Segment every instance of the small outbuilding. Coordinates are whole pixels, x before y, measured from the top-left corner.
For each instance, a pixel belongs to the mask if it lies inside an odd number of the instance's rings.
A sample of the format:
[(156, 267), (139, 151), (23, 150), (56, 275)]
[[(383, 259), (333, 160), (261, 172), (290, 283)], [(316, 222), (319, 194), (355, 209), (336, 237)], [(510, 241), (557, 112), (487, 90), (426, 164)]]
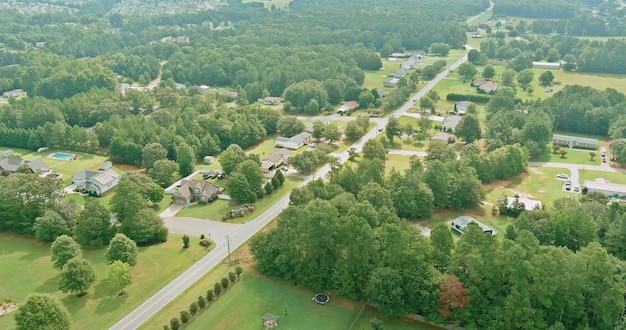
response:
[(213, 164), (215, 161), (215, 157), (213, 156), (205, 156), (203, 159), (204, 164)]
[(100, 170), (104, 171), (112, 168), (112, 166), (113, 166), (111, 161), (107, 161), (103, 162), (100, 166)]
[(443, 143), (448, 144), (455, 141), (454, 136), (451, 134), (444, 132), (438, 132), (429, 139), (434, 142), (439, 142)]
[(266, 314), (262, 317), (263, 325), (268, 328), (275, 328), (278, 326), (278, 322), (279, 318), (278, 316), (270, 313), (264, 313)]

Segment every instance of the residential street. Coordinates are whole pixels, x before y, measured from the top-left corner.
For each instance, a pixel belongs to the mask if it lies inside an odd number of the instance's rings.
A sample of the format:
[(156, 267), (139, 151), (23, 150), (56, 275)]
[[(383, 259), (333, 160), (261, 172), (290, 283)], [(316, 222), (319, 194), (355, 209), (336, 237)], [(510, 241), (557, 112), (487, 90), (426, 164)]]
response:
[(594, 166), (575, 164), (566, 163), (544, 162), (529, 162), (528, 164), (529, 166), (538, 167), (542, 166), (546, 167), (561, 168), (565, 168), (570, 170), (570, 178), (573, 187), (576, 186), (582, 186), (579, 178), (579, 171), (584, 170), (588, 170), (605, 172), (626, 173), (626, 169), (612, 168), (607, 162), (599, 166)]
[[(204, 232), (216, 233), (211, 238), (217, 242), (216, 248), (183, 273), (114, 325), (110, 329), (136, 329), (158, 312), (162, 308), (191, 286), (203, 276), (219, 264), (228, 255), (228, 245), (223, 234), (228, 234), (231, 251), (238, 248), (280, 214), (289, 204), (289, 196), (286, 196), (260, 215), (255, 219), (245, 224), (226, 228), (222, 223), (195, 219), (174, 217), (170, 214), (165, 218), (166, 224), (173, 232), (188, 231), (187, 225), (195, 226), (189, 231), (195, 232), (188, 234), (197, 235)], [(452, 71), (468, 59), (466, 54), (456, 62), (452, 64), (429, 82), (416, 94), (391, 115), (397, 118), (403, 115), (416, 103)], [(352, 145), (357, 152), (361, 152), (365, 142), (376, 137), (380, 132), (376, 129), (372, 129)], [(326, 164), (310, 178), (304, 181), (303, 186), (311, 179), (320, 178), (325, 178), (331, 169), (330, 165)], [(388, 118), (381, 118), (373, 120), (381, 127), (387, 126)], [(348, 150), (338, 155), (340, 164), (348, 160)], [(472, 49), (469, 45), (465, 45), (466, 51)], [(208, 224), (201, 224), (196, 221), (202, 221)], [(203, 231), (197, 233), (196, 228)]]

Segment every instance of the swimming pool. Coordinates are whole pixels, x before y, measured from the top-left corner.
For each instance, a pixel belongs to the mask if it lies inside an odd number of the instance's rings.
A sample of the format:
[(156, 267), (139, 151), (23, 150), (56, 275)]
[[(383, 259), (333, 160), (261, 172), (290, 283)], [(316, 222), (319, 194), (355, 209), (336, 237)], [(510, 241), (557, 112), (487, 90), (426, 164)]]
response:
[(76, 155), (74, 154), (64, 153), (58, 152), (50, 155), (49, 158), (63, 160), (70, 160), (76, 157)]

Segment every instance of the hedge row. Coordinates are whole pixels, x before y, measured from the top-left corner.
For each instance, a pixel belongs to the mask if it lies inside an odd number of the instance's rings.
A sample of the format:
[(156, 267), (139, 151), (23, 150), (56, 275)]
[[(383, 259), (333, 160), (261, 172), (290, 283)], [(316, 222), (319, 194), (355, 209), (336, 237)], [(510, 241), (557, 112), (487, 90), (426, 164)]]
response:
[(469, 101), (479, 103), (487, 103), (490, 99), (490, 97), (486, 95), (468, 94), (462, 94), (451, 93), (447, 94), (446, 99), (450, 101)]
[(243, 270), (239, 265), (235, 269), (235, 273), (229, 271), (228, 278), (222, 278), (220, 282), (215, 283), (214, 288), (207, 290), (206, 296), (199, 296), (197, 300), (192, 302), (188, 310), (182, 310), (180, 313), (180, 318), (175, 317), (170, 320), (170, 324), (162, 326), (164, 330), (177, 330), (182, 329), (184, 325), (192, 321), (194, 316), (198, 314), (214, 300), (218, 296), (227, 288), (231, 285), (240, 277)]

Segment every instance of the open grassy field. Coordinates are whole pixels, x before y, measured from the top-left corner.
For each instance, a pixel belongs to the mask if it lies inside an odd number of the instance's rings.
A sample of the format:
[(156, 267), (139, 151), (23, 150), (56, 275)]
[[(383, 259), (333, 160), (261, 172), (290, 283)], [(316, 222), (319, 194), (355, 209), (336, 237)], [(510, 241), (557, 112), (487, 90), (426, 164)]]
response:
[(399, 69), (402, 61), (394, 62), (390, 62), (383, 57), (382, 62), (384, 70), (362, 70), (365, 74), (365, 78), (363, 86), (368, 89), (376, 88), (377, 89), (381, 88), (387, 90), (389, 93), (393, 88), (384, 88), (383, 82), (389, 79), (388, 75)]
[(386, 159), (385, 165), (385, 169), (386, 173), (390, 172), (392, 168), (401, 173), (404, 173), (405, 170), (409, 169), (410, 165), (410, 156), (401, 155), (393, 154), (387, 154)]
[(590, 180), (592, 181), (598, 178), (603, 178), (608, 180), (613, 183), (620, 184), (626, 184), (626, 174), (622, 173), (614, 172), (607, 172), (595, 171), (586, 170), (582, 171), (579, 171), (580, 183), (583, 184), (585, 180)]
[[(190, 329), (264, 329), (260, 319), (267, 312), (280, 316), (278, 329), (347, 329), (355, 318), (362, 304), (332, 295), (329, 304), (322, 306), (316, 304), (311, 300), (315, 292), (285, 282), (272, 279), (257, 273), (254, 268), (247, 246), (245, 245), (233, 253), (233, 263), (243, 267), (244, 271), (240, 280), (214, 301), (185, 328)], [(212, 288), (214, 283), (234, 270), (234, 266), (229, 267), (226, 263), (222, 263), (163, 309), (139, 329), (157, 329), (168, 323), (171, 318), (176, 316), (200, 295), (205, 295), (207, 289)], [(375, 310), (367, 310), (364, 314), (367, 323), (360, 322), (356, 329), (369, 329), (369, 315), (375, 315), (385, 321), (386, 329), (415, 330), (429, 330), (440, 329), (415, 322), (408, 322), (381, 317)], [(395, 324), (405, 326), (400, 328), (394, 328)]]
[[(177, 216), (188, 217), (218, 221), (232, 209), (237, 209), (245, 204), (234, 201), (218, 200), (206, 205), (198, 204), (185, 207), (181, 211), (177, 213)], [(301, 179), (290, 177), (287, 176), (283, 186), (270, 195), (267, 195), (255, 203), (256, 211), (244, 217), (231, 219), (228, 221), (234, 223), (244, 223), (255, 218), (259, 214), (263, 212), (276, 203), (280, 199), (291, 192), (292, 189), (298, 186), (302, 183)]]
[(592, 162), (589, 153), (591, 151), (583, 150), (566, 148), (562, 148), (562, 150), (566, 150), (567, 154), (562, 158), (559, 152), (555, 153), (552, 152), (551, 143), (547, 152), (535, 161), (547, 162), (566, 163), (571, 163), (585, 165), (601, 165), (600, 151), (594, 151), (596, 154)]
[[(107, 267), (104, 255), (105, 249), (83, 248), (85, 258), (93, 264), (97, 277), (97, 281), (85, 297), (78, 298), (72, 294), (64, 294), (58, 290), (58, 271), (53, 268), (50, 259), (50, 244), (38, 242), (31, 238), (4, 233), (0, 235), (0, 279), (0, 290), (3, 296), (11, 296), (19, 302), (24, 302), (30, 293), (48, 293), (59, 298), (71, 313), (72, 329), (105, 329), (127, 314), (198, 260), (208, 252), (198, 245), (198, 238), (191, 237), (191, 248), (183, 249), (180, 235), (170, 234), (168, 242), (153, 246), (139, 248), (138, 264), (133, 268), (133, 284), (126, 288), (127, 294), (122, 297), (117, 296), (119, 289), (110, 285), (107, 279)], [(11, 329), (15, 327), (12, 315), (0, 317), (0, 329)]]

